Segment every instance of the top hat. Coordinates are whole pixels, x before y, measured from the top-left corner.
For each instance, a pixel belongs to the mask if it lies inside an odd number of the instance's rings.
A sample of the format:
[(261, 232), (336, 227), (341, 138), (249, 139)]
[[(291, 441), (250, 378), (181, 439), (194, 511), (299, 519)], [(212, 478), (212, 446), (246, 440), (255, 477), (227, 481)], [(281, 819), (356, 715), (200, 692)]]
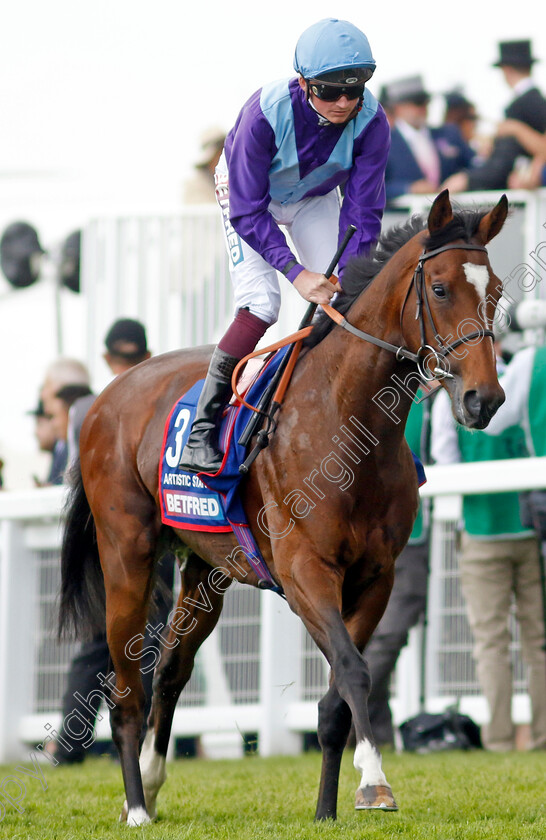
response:
[(531, 56), (531, 40), (522, 40), (520, 41), (499, 42), (499, 46), (500, 56), (498, 61), (492, 65), (496, 67), (501, 67), (505, 65), (516, 67), (530, 67), (537, 59)]
[(407, 102), (419, 105), (429, 104), (430, 98), (430, 94), (425, 90), (422, 79), (423, 78), (419, 75), (399, 79), (389, 83), (384, 86), (383, 92), (389, 105), (394, 105)]

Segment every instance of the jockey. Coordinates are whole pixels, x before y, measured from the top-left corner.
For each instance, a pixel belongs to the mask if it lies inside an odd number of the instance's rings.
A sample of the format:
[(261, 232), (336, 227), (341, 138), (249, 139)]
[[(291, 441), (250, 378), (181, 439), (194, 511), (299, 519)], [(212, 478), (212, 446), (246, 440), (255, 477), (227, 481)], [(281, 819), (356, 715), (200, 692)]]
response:
[[(390, 142), (389, 126), (383, 109), (365, 86), (377, 67), (366, 35), (348, 21), (324, 19), (305, 30), (297, 42), (293, 66), (299, 76), (265, 85), (248, 99), (228, 136), (215, 175), (217, 201), (222, 211), (235, 301), (235, 318), (213, 353), (190, 434), (180, 460), (180, 468), (194, 472), (218, 472), (223, 457), (218, 447), (217, 426), (232, 391), (230, 378), (238, 361), (253, 350), (270, 325), (276, 322), (281, 304), (277, 271), (283, 273), (307, 302), (326, 305), (341, 288), (336, 276), (328, 280), (323, 274), (350, 223), (358, 228), (338, 265), (340, 279), (348, 257), (367, 252), (379, 236), (385, 201), (384, 175)], [(293, 252), (279, 226), (286, 228), (297, 253)], [(344, 196), (340, 204), (340, 186)]]

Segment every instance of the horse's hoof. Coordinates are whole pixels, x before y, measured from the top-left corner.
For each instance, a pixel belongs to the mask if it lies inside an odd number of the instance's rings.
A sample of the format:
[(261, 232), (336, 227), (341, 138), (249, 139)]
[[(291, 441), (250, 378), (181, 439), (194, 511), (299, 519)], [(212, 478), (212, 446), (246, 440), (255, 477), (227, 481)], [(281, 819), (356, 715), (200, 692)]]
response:
[(141, 807), (134, 808), (128, 811), (127, 800), (125, 800), (119, 819), (119, 822), (128, 824), (126, 826), (134, 827), (151, 823), (151, 819), (145, 809)]
[(355, 809), (360, 810), (366, 810), (377, 809), (389, 811), (399, 810), (389, 785), (369, 785), (363, 788), (359, 788), (356, 793)]
[(131, 827), (145, 825), (151, 823), (151, 819), (145, 809), (141, 807), (137, 807), (129, 810), (127, 816), (127, 826)]

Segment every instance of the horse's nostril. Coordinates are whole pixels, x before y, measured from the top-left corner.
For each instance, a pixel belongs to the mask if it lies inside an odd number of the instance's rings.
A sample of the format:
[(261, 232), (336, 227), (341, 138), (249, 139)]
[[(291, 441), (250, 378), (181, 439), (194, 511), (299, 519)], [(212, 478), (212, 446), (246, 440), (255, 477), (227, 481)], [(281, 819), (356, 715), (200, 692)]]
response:
[(468, 414), (474, 418), (478, 417), (480, 414), (482, 402), (476, 390), (468, 390), (464, 395), (463, 401)]
[(474, 421), (472, 425), (477, 428), (484, 428), (505, 400), (504, 394), (501, 390), (493, 392), (473, 390), (469, 390), (464, 394), (463, 401), (467, 415), (470, 420)]

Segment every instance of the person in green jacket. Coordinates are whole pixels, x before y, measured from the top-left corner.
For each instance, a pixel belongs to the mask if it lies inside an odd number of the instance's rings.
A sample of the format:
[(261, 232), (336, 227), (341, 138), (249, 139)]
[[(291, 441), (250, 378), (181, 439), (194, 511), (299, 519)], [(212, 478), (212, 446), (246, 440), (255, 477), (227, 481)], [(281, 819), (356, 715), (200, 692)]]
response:
[[(528, 690), (532, 708), (530, 749), (546, 749), (546, 655), (543, 648), (544, 634), (540, 580), (539, 544), (535, 532), (524, 527), (520, 518), (519, 495), (515, 493), (470, 494), (463, 497), (463, 528), (460, 567), (462, 589), (474, 642), (474, 654), (480, 686), (489, 706), (489, 722), (482, 730), (482, 740), (487, 750), (506, 751), (515, 749), (515, 730), (511, 714), (513, 682), (510, 646), (512, 641), (509, 625), (509, 612), (514, 601), (520, 631), (522, 656), (528, 667)], [(456, 426), (446, 394), (440, 394), (433, 408), (432, 429), (432, 457), (438, 464), (498, 460), (526, 456), (528, 452), (524, 430), (517, 425), (514, 414), (497, 437)]]

